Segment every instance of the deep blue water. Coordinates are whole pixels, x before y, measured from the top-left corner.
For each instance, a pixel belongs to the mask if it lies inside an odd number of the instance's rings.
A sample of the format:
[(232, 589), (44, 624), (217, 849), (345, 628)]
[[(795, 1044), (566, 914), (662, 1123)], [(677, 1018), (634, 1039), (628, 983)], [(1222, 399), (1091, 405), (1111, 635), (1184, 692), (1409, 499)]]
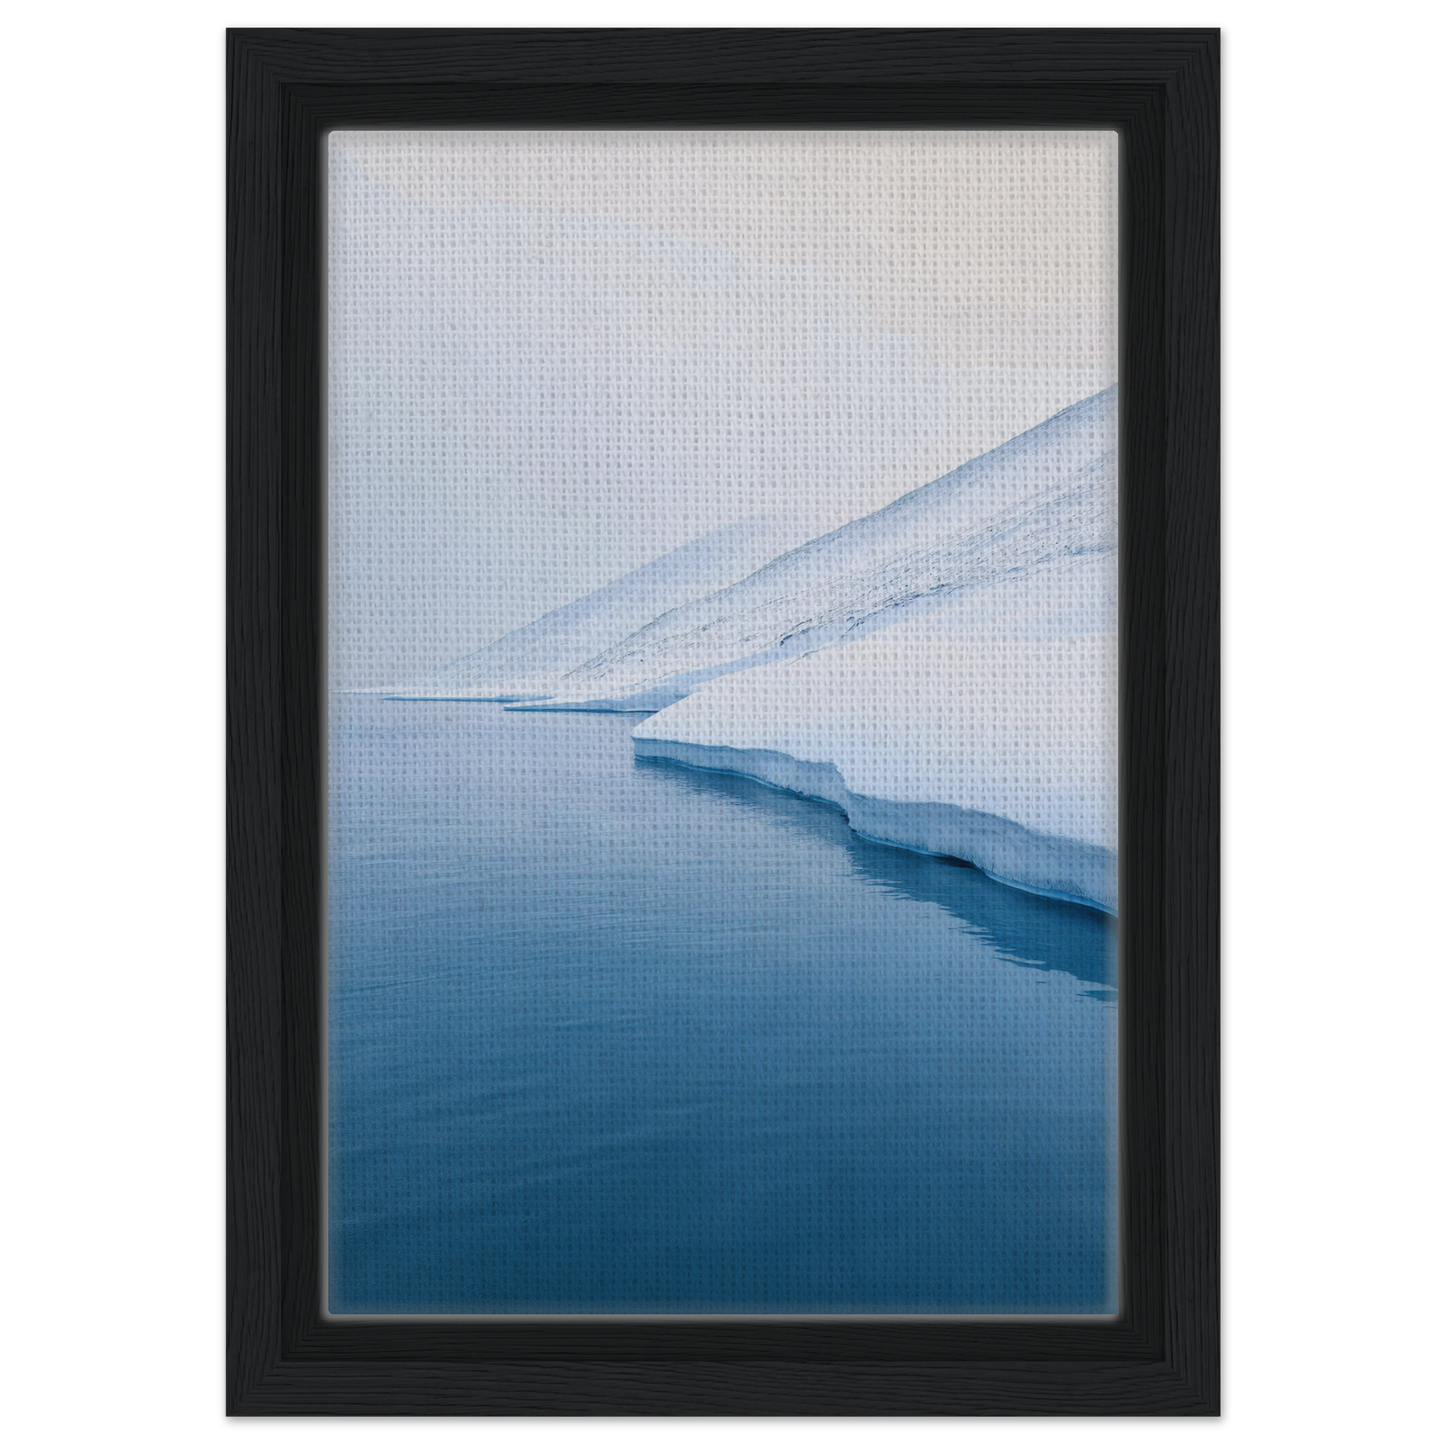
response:
[(976, 871), (859, 839), (835, 809), (734, 777), (634, 759), (625, 715), (508, 713), (491, 704), (403, 703), (340, 695), (332, 700), (329, 925), (329, 1292), (334, 1313), (1112, 1313), (1116, 1307), (1116, 924), (1102, 913), (1008, 889)]

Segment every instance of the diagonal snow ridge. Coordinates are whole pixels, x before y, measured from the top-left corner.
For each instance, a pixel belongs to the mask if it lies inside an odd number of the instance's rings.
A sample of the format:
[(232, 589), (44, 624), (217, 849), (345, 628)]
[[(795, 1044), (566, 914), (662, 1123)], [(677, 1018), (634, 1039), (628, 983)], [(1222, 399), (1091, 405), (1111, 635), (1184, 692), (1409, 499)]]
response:
[(797, 524), (787, 518), (755, 517), (719, 528), (642, 566), (595, 591), (550, 612), (482, 648), (389, 693), (398, 698), (460, 698), (497, 701), (546, 696), (555, 691), (561, 675), (668, 610), (698, 598), (747, 575), (797, 536)]
[(552, 706), (665, 706), (711, 678), (849, 642), (977, 590), (1066, 558), (1111, 553), (1117, 549), (1116, 387), (1111, 387), (880, 510), (779, 556), (753, 574), (708, 596), (675, 607), (570, 670), (553, 696)]

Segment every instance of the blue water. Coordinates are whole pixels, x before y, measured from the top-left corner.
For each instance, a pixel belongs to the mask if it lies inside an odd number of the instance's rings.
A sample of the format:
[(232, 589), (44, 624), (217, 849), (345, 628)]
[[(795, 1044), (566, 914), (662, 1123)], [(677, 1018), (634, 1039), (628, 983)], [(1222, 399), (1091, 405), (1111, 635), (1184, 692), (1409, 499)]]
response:
[(332, 699), (329, 891), (329, 1304), (334, 1313), (1112, 1313), (1116, 1307), (1116, 923), (1105, 914), (1009, 889), (976, 871), (860, 839), (835, 809), (738, 778), (634, 759), (625, 715), (507, 712), (491, 704), (404, 703), (344, 695)]

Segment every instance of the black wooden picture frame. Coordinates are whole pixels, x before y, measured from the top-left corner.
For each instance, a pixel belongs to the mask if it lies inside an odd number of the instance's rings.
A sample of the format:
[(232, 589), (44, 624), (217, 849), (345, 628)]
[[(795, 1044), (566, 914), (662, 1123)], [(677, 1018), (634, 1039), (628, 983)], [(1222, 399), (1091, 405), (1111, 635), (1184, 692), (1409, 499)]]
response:
[[(1216, 1414), (1219, 1406), (1219, 35), (1215, 30), (233, 30), (228, 41), (228, 1411), (233, 1414)], [(867, 126), (1113, 128), (1121, 138), (1121, 1313), (1111, 1320), (339, 1319), (326, 1316), (321, 1291), (321, 970), (324, 914), (323, 151), (326, 130), (335, 127)]]

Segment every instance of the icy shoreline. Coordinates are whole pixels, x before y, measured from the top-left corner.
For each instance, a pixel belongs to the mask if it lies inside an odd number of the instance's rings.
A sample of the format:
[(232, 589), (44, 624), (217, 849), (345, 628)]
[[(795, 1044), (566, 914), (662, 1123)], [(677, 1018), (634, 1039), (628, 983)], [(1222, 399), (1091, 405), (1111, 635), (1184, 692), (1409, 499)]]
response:
[(736, 774), (840, 808), (853, 831), (872, 841), (938, 857), (967, 861), (998, 882), (1032, 893), (1090, 907), (1117, 916), (1117, 859), (1113, 850), (1079, 841), (1037, 833), (1002, 817), (945, 803), (893, 801), (852, 792), (834, 763), (803, 760), (770, 749), (742, 749), (634, 736), (635, 756), (669, 761), (701, 770)]
[(750, 567), (781, 535), (776, 519), (754, 519), (703, 537), (523, 627), (392, 696), (495, 700), (510, 711), (643, 714), (633, 733), (636, 756), (738, 774), (840, 807), (856, 833), (892, 846), (968, 862), (1007, 885), (1113, 912), (1117, 907), (1117, 389), (1112, 386), (879, 510)]

